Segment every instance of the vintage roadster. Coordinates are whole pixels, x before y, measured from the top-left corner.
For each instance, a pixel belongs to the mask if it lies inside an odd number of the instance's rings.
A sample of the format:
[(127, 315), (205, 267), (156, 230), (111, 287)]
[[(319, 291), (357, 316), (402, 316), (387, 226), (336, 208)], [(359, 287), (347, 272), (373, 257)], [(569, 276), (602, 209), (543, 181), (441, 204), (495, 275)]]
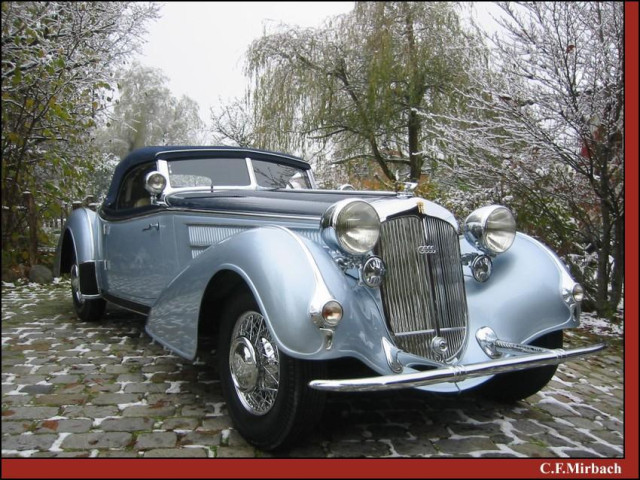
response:
[(195, 359), (203, 336), (215, 338), (220, 380), (230, 416), (241, 435), (264, 451), (286, 447), (315, 425), (320, 416), (326, 391), (366, 391), (409, 388), (445, 393), (477, 389), (494, 398), (514, 401), (531, 395), (547, 385), (560, 362), (600, 351), (602, 344), (563, 350), (563, 330), (578, 326), (583, 291), (554, 253), (530, 236), (516, 232), (514, 217), (507, 207), (495, 205), (474, 210), (460, 227), (451, 212), (429, 201), (413, 196), (409, 187), (392, 192), (317, 189), (309, 163), (289, 155), (252, 149), (224, 147), (148, 147), (132, 152), (117, 165), (109, 191), (99, 209), (78, 208), (69, 216), (58, 246), (57, 274), (70, 274), (73, 304), (80, 320), (98, 321), (108, 301), (147, 316), (146, 330), (153, 339), (187, 359)]

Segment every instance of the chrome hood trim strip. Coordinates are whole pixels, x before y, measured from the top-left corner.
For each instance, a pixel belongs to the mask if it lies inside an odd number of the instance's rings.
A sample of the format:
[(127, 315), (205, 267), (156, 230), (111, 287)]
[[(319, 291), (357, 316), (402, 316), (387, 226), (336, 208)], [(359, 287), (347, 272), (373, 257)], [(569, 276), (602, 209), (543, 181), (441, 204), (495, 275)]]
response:
[[(540, 353), (534, 353), (466, 365), (459, 365), (436, 369), (431, 371), (355, 379), (335, 380), (314, 380), (309, 383), (310, 387), (318, 390), (333, 391), (375, 391), (390, 390), (424, 386), (447, 382), (456, 382), (472, 378), (561, 363), (573, 359), (593, 354), (605, 348), (606, 344), (598, 344), (590, 346), (567, 350), (561, 349), (545, 349)], [(509, 344), (510, 350), (512, 352), (517, 344)], [(522, 348), (528, 347), (522, 344)]]
[(226, 211), (202, 209), (195, 209), (168, 207), (167, 210), (174, 213), (178, 213), (216, 215), (227, 217), (239, 216), (242, 217), (254, 217), (276, 219), (285, 219), (300, 220), (312, 222), (319, 224), (321, 217), (317, 216), (291, 215), (286, 214), (264, 213), (240, 211)]

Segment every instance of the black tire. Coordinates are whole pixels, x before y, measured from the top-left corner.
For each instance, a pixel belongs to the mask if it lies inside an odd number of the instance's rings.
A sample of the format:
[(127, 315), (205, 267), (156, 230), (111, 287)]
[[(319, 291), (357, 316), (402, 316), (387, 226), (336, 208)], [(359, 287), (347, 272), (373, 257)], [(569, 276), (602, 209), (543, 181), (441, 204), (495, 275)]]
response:
[(325, 367), (323, 362), (304, 361), (287, 356), (279, 350), (267, 329), (266, 323), (252, 295), (246, 291), (232, 299), (224, 310), (219, 338), (218, 357), (221, 385), (229, 413), (238, 432), (249, 442), (261, 450), (269, 451), (286, 449), (314, 428), (324, 408), (325, 393), (308, 388), (308, 381), (324, 377)]
[(101, 298), (91, 299), (84, 298), (80, 293), (79, 285), (80, 285), (79, 269), (75, 259), (70, 271), (72, 297), (75, 311), (78, 318), (83, 321), (95, 322), (101, 319), (104, 313), (106, 305), (105, 300)]
[[(554, 375), (557, 369), (557, 365), (551, 365), (527, 370), (498, 374), (480, 387), (481, 394), (487, 398), (498, 401), (508, 403), (512, 403), (526, 398), (536, 393), (546, 386)], [(547, 334), (531, 342), (531, 345), (546, 348), (562, 348), (563, 344), (563, 333), (561, 329)]]

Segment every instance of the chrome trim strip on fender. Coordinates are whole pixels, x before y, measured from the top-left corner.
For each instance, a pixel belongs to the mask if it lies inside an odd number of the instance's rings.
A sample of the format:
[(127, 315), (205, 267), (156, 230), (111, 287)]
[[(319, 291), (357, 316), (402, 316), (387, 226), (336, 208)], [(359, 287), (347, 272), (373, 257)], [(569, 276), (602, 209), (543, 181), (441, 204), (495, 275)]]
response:
[(291, 236), (300, 247), (304, 253), (312, 269), (315, 281), (321, 292), (326, 295), (328, 299), (332, 299), (321, 272), (313, 256), (306, 245), (304, 243), (293, 231), (285, 227), (277, 225), (270, 225), (266, 228), (274, 228), (285, 232)]
[[(567, 350), (561, 349), (551, 349), (538, 353), (532, 353), (518, 356), (466, 365), (451, 366), (422, 372), (354, 379), (336, 380), (314, 380), (309, 383), (310, 387), (318, 390), (333, 391), (375, 391), (399, 389), (423, 386), (447, 382), (457, 382), (471, 378), (526, 369), (530, 368), (557, 364), (580, 357), (593, 354), (605, 348), (606, 344), (598, 344), (590, 346)], [(527, 348), (527, 345), (509, 344), (509, 351), (513, 351), (517, 347)]]
[(313, 296), (309, 304), (309, 313), (312, 319), (317, 321), (317, 317), (321, 315), (323, 306), (329, 301), (333, 299), (315, 259), (300, 237), (289, 229), (278, 225), (271, 225), (266, 228), (273, 228), (284, 231), (293, 238), (303, 251), (311, 267), (316, 284), (316, 288)]

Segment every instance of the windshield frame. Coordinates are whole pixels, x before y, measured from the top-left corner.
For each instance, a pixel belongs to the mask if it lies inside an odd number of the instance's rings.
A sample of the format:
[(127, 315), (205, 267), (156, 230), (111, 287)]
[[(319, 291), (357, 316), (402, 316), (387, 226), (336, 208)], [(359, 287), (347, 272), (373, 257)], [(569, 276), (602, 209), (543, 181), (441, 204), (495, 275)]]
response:
[[(157, 162), (158, 171), (164, 175), (167, 179), (167, 185), (163, 193), (164, 197), (165, 196), (181, 192), (207, 192), (225, 190), (280, 190), (277, 188), (265, 187), (258, 185), (252, 160), (248, 155), (244, 160), (250, 180), (250, 185), (213, 185), (213, 188), (205, 186), (190, 187), (172, 187), (169, 172), (169, 162), (181, 160), (172, 160), (158, 159)], [(312, 170), (296, 167), (295, 168), (303, 172), (312, 188), (306, 189), (285, 189), (291, 191), (317, 190), (317, 185)], [(240, 159), (229, 158), (229, 161), (235, 161), (241, 163)], [(201, 161), (207, 161), (207, 158), (202, 158)], [(271, 162), (277, 164), (279, 162)], [(262, 159), (255, 159), (260, 160), (265, 161)], [(195, 158), (193, 160), (199, 160)]]

